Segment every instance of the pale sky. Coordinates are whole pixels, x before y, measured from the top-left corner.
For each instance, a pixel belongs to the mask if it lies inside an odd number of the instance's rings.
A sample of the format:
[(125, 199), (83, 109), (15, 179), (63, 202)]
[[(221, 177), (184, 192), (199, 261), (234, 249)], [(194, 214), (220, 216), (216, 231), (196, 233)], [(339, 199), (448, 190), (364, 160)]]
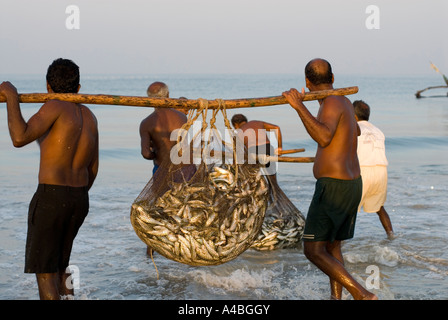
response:
[[(0, 19), (0, 74), (45, 73), (48, 66), (55, 58), (62, 57), (74, 60), (81, 68), (83, 74), (241, 73), (302, 73), (306, 62), (315, 57), (326, 58), (339, 73), (392, 75), (397, 74), (434, 74), (429, 65), (430, 60), (448, 75), (448, 42), (447, 38), (448, 0), (311, 0), (132, 0), (128, 1), (108, 0), (1, 0)], [(70, 4), (79, 7), (79, 29), (68, 29), (65, 21), (73, 16), (65, 11)], [(365, 12), (368, 5), (375, 5), (379, 10), (379, 29), (367, 29), (366, 22), (372, 14)]]

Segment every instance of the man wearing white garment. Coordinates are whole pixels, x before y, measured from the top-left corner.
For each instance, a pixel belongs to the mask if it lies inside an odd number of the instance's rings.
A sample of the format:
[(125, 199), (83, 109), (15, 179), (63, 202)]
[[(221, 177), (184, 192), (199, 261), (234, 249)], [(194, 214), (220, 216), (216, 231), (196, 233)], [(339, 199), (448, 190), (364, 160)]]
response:
[(363, 206), (363, 210), (368, 213), (376, 212), (389, 239), (394, 239), (394, 234), (391, 222), (388, 214), (384, 207), (387, 196), (387, 184), (388, 180), (387, 171), (388, 162), (385, 152), (385, 137), (382, 131), (368, 121), (370, 116), (370, 108), (368, 104), (361, 100), (353, 101), (356, 119), (361, 130), (361, 134), (358, 138), (358, 145), (357, 150), (363, 184), (363, 188), (362, 197), (359, 206), (359, 211)]

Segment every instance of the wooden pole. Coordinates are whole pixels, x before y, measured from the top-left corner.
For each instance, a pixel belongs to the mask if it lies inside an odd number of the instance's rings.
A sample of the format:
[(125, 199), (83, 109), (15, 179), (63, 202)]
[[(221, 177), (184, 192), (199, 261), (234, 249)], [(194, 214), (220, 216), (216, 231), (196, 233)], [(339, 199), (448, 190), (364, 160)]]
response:
[[(44, 103), (53, 99), (83, 104), (115, 105), (142, 107), (180, 108), (199, 109), (201, 99), (183, 99), (161, 98), (154, 98), (131, 96), (110, 95), (78, 94), (48, 93), (29, 93), (27, 94), (19, 94), (19, 103)], [(225, 103), (226, 109), (256, 107), (287, 104), (286, 99), (282, 96), (274, 96), (270, 97), (234, 99), (224, 100), (208, 100), (208, 109), (215, 109), (220, 108), (221, 102)], [(308, 101), (322, 99), (331, 95), (346, 95), (355, 94), (359, 91), (357, 86), (337, 89), (317, 91), (305, 93), (304, 101)], [(6, 102), (6, 98), (0, 94), (0, 102)]]
[(280, 156), (278, 157), (268, 157), (268, 160), (271, 161), (281, 162), (296, 163), (309, 163), (314, 162), (315, 157), (294, 157), (284, 156)]
[[(278, 162), (301, 163), (307, 163), (314, 162), (315, 157), (302, 157), (280, 156), (273, 156), (259, 155), (258, 157), (264, 161)], [(232, 152), (228, 152), (220, 151), (210, 150), (208, 155), (207, 156), (219, 158), (220, 157), (226, 157), (233, 158), (234, 154)], [(195, 148), (194, 147), (193, 152), (202, 152), (201, 150), (200, 148)], [(306, 149), (302, 149), (303, 151)]]
[(303, 148), (299, 148), (301, 149), (295, 149), (283, 150), (281, 151), (281, 155), (288, 154), (303, 152), (306, 150)]

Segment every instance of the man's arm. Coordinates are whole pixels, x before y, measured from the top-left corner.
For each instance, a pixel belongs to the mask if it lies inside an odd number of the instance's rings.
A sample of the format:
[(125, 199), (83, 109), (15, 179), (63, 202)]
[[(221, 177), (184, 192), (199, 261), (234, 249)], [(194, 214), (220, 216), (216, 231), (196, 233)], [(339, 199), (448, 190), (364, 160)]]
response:
[(280, 127), (276, 125), (265, 122), (264, 123), (264, 129), (268, 131), (274, 131), (275, 134), (277, 139), (278, 146), (275, 152), (278, 155), (280, 155), (282, 150), (282, 135)]
[(146, 159), (151, 160), (155, 159), (155, 153), (151, 150), (152, 140), (151, 142), (151, 137), (147, 129), (144, 120), (140, 125), (141, 148), (141, 152), (142, 156)]
[(9, 82), (3, 82), (0, 86), (0, 93), (6, 97), (7, 101), (8, 123), (9, 130), (12, 142), (15, 147), (22, 147), (40, 138), (53, 124), (60, 115), (60, 110), (56, 101), (52, 100), (45, 103), (36, 114), (31, 117), (28, 122), (25, 121), (22, 115), (18, 98), (18, 94), (16, 88)]
[(88, 168), (88, 180), (89, 178), (88, 185), (88, 189), (90, 190), (96, 178), (98, 172), (99, 164), (99, 142), (98, 131), (97, 133), (95, 143), (94, 155), (92, 160)]
[(296, 89), (292, 89), (282, 94), (288, 102), (297, 112), (310, 136), (317, 142), (320, 147), (325, 147), (329, 145), (332, 140), (338, 124), (340, 115), (337, 109), (332, 102), (328, 100), (323, 104), (321, 106), (317, 117), (313, 116), (302, 102), (304, 97), (304, 88), (301, 94)]

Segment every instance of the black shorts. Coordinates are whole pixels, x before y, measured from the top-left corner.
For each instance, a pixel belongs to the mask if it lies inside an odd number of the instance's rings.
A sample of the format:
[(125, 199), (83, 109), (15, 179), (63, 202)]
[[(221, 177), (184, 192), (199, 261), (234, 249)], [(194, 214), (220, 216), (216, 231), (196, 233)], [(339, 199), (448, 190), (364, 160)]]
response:
[(28, 217), (28, 228), (25, 257), (25, 273), (53, 273), (63, 271), (68, 267), (73, 241), (77, 234), (79, 229), (88, 213), (89, 207), (88, 187), (74, 187), (54, 185), (39, 184), (39, 185), (30, 203)]
[(361, 177), (351, 180), (344, 180), (329, 178), (319, 178), (316, 182), (315, 192), (312, 200), (309, 209), (306, 219), (303, 237), (303, 241), (325, 241), (344, 240), (353, 238), (358, 207), (362, 194), (362, 182)]

